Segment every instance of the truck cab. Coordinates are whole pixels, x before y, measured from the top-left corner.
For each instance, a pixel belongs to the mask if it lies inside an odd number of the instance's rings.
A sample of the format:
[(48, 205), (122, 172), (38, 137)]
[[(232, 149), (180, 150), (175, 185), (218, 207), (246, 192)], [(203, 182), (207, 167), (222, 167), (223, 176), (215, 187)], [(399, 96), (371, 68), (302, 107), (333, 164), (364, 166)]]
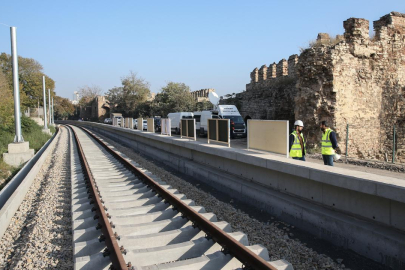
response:
[(229, 119), (234, 122), (234, 136), (237, 137), (246, 137), (247, 132), (246, 125), (243, 119), (235, 105), (218, 105), (218, 117), (221, 119)]

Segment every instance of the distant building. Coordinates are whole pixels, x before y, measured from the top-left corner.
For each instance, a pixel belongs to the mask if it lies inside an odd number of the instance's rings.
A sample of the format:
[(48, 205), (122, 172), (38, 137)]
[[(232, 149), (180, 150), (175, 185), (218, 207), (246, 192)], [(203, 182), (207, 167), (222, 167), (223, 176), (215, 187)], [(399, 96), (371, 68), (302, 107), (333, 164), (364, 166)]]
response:
[(71, 102), (73, 105), (77, 105), (79, 103), (79, 99), (80, 99), (78, 91), (74, 91), (73, 96), (73, 100), (71, 100)]
[(105, 118), (108, 118), (110, 113), (110, 105), (108, 101), (105, 96), (97, 96), (85, 106), (82, 107), (80, 113), (80, 118), (81, 118), (85, 120), (89, 120), (103, 122)]
[(152, 91), (148, 96), (147, 101), (153, 101), (155, 99), (156, 95), (156, 93), (152, 93)]

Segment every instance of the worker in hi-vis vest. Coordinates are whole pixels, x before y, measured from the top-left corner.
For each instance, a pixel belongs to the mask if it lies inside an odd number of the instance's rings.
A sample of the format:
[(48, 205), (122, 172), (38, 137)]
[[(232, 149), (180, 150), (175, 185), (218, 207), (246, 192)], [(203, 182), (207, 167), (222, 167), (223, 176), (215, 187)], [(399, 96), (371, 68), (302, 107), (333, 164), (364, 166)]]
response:
[(337, 140), (336, 137), (336, 133), (331, 129), (329, 127), (326, 121), (322, 121), (320, 127), (323, 133), (322, 136), (322, 155), (324, 163), (324, 165), (334, 166), (333, 161), (333, 157), (334, 159), (335, 152), (338, 148)]
[(293, 159), (305, 161), (306, 146), (304, 137), (302, 133), (304, 126), (303, 122), (301, 120), (297, 120), (294, 124), (294, 128), (295, 130), (290, 134), (289, 139), (289, 147), (290, 151), (289, 154)]

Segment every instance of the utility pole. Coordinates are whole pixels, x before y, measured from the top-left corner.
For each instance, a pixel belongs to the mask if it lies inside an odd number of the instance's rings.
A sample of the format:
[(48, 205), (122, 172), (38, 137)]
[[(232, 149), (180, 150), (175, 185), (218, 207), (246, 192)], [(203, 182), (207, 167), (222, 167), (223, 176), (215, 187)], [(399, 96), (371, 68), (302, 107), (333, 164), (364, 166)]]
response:
[(51, 110), (51, 99), (50, 95), (51, 95), (50, 89), (48, 89), (48, 103), (49, 107), (48, 111), (49, 117), (48, 115), (49, 124), (52, 125)]
[(18, 62), (17, 46), (16, 37), (16, 27), (10, 27), (11, 39), (12, 62), (13, 83), (14, 97), (14, 109), (15, 115), (14, 113), (15, 121), (15, 135), (14, 142), (17, 143), (24, 142), (24, 140), (22, 136), (21, 126), (20, 111), (20, 100), (19, 85)]
[(43, 101), (44, 105), (43, 103), (44, 115), (44, 130), (48, 130), (47, 122), (47, 118), (46, 103), (46, 98), (45, 81), (45, 76), (43, 76)]
[(3, 153), (3, 158), (4, 162), (12, 166), (17, 167), (24, 163), (30, 159), (34, 156), (34, 149), (29, 149), (29, 142), (24, 142), (21, 129), (20, 103), (19, 86), (18, 63), (17, 45), (16, 38), (16, 27), (10, 27), (11, 42), (12, 60), (13, 85), (14, 95), (14, 103), (15, 135), (14, 142), (9, 144), (8, 145), (8, 153)]
[(54, 98), (52, 98), (52, 123), (54, 126)]

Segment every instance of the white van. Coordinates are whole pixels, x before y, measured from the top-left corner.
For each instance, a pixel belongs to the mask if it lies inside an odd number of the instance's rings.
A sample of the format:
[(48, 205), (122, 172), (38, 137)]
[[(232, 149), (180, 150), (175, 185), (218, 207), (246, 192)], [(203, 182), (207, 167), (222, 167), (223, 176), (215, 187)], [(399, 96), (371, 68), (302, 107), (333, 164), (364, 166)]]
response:
[(246, 130), (246, 125), (236, 106), (234, 105), (218, 105), (218, 117), (222, 119), (229, 119), (234, 122), (234, 136), (241, 137), (246, 137), (246, 133), (247, 129)]
[(169, 112), (168, 117), (171, 121), (171, 128), (176, 134), (180, 134), (180, 125), (181, 119), (193, 119), (193, 113), (191, 112), (177, 112), (175, 113), (170, 113)]
[(208, 119), (214, 119), (218, 118), (218, 112), (216, 111), (202, 111), (198, 112), (193, 112), (196, 123), (196, 134), (200, 136), (206, 136), (207, 134), (208, 126)]

